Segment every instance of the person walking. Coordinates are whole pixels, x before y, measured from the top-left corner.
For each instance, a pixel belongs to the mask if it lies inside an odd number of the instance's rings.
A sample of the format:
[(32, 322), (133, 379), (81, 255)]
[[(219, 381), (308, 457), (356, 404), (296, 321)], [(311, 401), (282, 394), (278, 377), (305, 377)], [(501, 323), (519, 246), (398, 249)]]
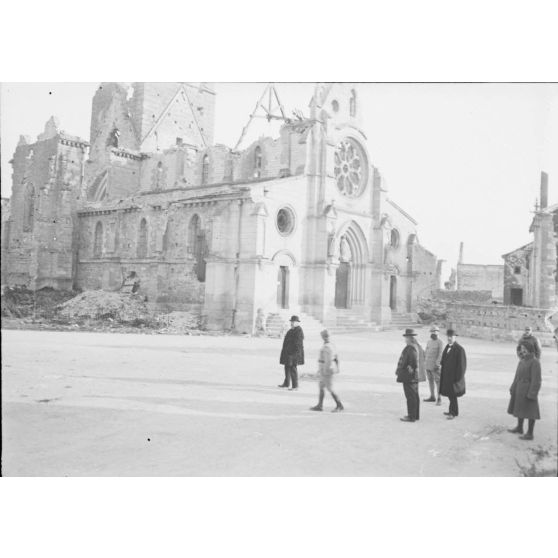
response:
[(436, 405), (441, 405), (440, 386), (440, 381), (441, 359), (444, 348), (444, 343), (439, 337), (439, 328), (435, 325), (430, 328), (430, 338), (427, 343), (426, 348), (425, 355), (426, 373), (430, 390), (430, 397), (423, 400), (426, 402), (436, 402)]
[(448, 329), (446, 333), (448, 342), (442, 354), (441, 361), (440, 394), (449, 398), (449, 408), (448, 412), (444, 412), (448, 419), (455, 419), (459, 414), (457, 398), (465, 394), (465, 387), (466, 355), (464, 348), (456, 341), (457, 333), (452, 329)]
[[(513, 433), (522, 434), (519, 439), (526, 440), (533, 440), (535, 421), (540, 419), (540, 413), (538, 401), (538, 395), (541, 385), (541, 366), (539, 361), (535, 354), (535, 346), (528, 341), (522, 341), (519, 347), (520, 360), (518, 364), (513, 382), (510, 388), (510, 400), (507, 412), (517, 418), (517, 427), (508, 430)], [(524, 419), (528, 419), (528, 430), (526, 434), (523, 434)]]
[(542, 350), (540, 342), (538, 338), (532, 334), (532, 327), (526, 326), (523, 334), (518, 342), (517, 349), (517, 354), (519, 358), (519, 352), (522, 341), (527, 341), (534, 345), (534, 357), (540, 360)]
[(298, 316), (294, 315), (290, 319), (290, 328), (285, 335), (282, 350), (280, 356), (280, 364), (284, 364), (285, 376), (284, 382), (277, 387), (288, 388), (290, 390), (298, 390), (298, 374), (297, 365), (304, 365), (304, 349), (303, 344), (304, 336), (303, 331), (300, 325), (300, 320)]
[(320, 333), (324, 343), (320, 350), (318, 363), (319, 367), (318, 373), (319, 377), (319, 401), (317, 405), (309, 409), (313, 411), (322, 411), (326, 388), (329, 392), (337, 405), (331, 412), (341, 412), (344, 408), (338, 396), (333, 389), (333, 375), (339, 372), (338, 358), (336, 349), (330, 340), (330, 335), (327, 328)]
[(416, 332), (412, 329), (407, 327), (404, 334), (406, 344), (400, 356), (397, 366), (396, 372), (397, 382), (403, 384), (403, 388), (407, 404), (407, 415), (399, 420), (405, 422), (414, 422), (419, 420), (419, 412), (420, 400), (418, 392), (419, 370), (419, 353), (415, 343)]

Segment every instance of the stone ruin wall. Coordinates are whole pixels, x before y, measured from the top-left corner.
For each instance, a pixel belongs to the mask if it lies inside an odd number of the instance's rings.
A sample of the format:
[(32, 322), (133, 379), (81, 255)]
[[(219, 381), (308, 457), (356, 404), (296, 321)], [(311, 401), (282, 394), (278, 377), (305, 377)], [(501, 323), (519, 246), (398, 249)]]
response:
[[(553, 332), (556, 325), (552, 322), (558, 318), (558, 309), (546, 309), (512, 306), (504, 306), (500, 304), (491, 304), (486, 300), (480, 303), (469, 300), (458, 300), (458, 291), (449, 292), (439, 291), (439, 298), (421, 299), (417, 309), (424, 322), (435, 322), (441, 327), (455, 328), (461, 336), (497, 341), (517, 341), (523, 333), (524, 329), (527, 325), (531, 326), (535, 334), (540, 340), (543, 346), (554, 346)], [(490, 298), (490, 290), (483, 294), (470, 292), (470, 298)]]

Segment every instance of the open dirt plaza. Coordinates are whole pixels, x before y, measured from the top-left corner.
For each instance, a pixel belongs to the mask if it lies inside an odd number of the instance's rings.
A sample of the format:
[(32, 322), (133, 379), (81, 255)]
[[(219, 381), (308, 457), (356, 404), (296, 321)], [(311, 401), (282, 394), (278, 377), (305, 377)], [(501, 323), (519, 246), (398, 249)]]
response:
[[(284, 375), (278, 361), (281, 339), (226, 336), (195, 336), (2, 330), (2, 471), (5, 476), (478, 476), (556, 475), (557, 425), (557, 351), (546, 347), (542, 355), (543, 383), (539, 398), (542, 420), (536, 423), (534, 442), (522, 441), (505, 429), (515, 425), (515, 419), (506, 414), (509, 392), (517, 361), (514, 344), (460, 338), (468, 354), (467, 395), (460, 399), (460, 417), (453, 421), (445, 421), (446, 398), (442, 407), (421, 402), (421, 420), (416, 423), (399, 422), (406, 409), (401, 385), (395, 382), (394, 369), (404, 342), (400, 331), (366, 332), (335, 336), (342, 370), (337, 379), (337, 390), (347, 410), (333, 415), (333, 401), (327, 398), (324, 413), (308, 411), (318, 400), (315, 380), (303, 378), (296, 393), (277, 388)], [(306, 365), (298, 368), (303, 375), (315, 372), (319, 338), (309, 338), (305, 342)], [(424, 346), (429, 330), (420, 330), (419, 340)], [(420, 384), (421, 399), (428, 396), (427, 383)]]

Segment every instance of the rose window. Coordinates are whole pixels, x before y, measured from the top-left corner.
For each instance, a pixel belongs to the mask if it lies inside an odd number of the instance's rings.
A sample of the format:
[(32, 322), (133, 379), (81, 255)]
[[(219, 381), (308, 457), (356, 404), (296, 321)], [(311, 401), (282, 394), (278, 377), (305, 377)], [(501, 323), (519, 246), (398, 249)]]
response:
[(345, 138), (337, 147), (334, 155), (335, 163), (334, 173), (337, 186), (341, 193), (349, 197), (355, 197), (360, 195), (365, 186), (367, 178), (367, 167), (365, 155), (361, 146), (354, 140), (350, 138)]
[(295, 217), (293, 212), (290, 208), (284, 207), (278, 211), (276, 221), (277, 227), (281, 235), (286, 236), (292, 233), (294, 229), (295, 221)]

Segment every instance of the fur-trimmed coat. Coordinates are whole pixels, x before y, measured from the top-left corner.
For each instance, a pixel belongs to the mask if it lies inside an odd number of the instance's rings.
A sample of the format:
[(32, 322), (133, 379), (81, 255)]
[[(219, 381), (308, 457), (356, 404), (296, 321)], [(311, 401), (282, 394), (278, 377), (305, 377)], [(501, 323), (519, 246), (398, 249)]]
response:
[(508, 408), (508, 412), (517, 418), (532, 419), (540, 419), (540, 413), (538, 401), (538, 395), (541, 385), (541, 369), (540, 362), (534, 355), (529, 355), (518, 363), (514, 380), (510, 388), (510, 394), (511, 396)]

